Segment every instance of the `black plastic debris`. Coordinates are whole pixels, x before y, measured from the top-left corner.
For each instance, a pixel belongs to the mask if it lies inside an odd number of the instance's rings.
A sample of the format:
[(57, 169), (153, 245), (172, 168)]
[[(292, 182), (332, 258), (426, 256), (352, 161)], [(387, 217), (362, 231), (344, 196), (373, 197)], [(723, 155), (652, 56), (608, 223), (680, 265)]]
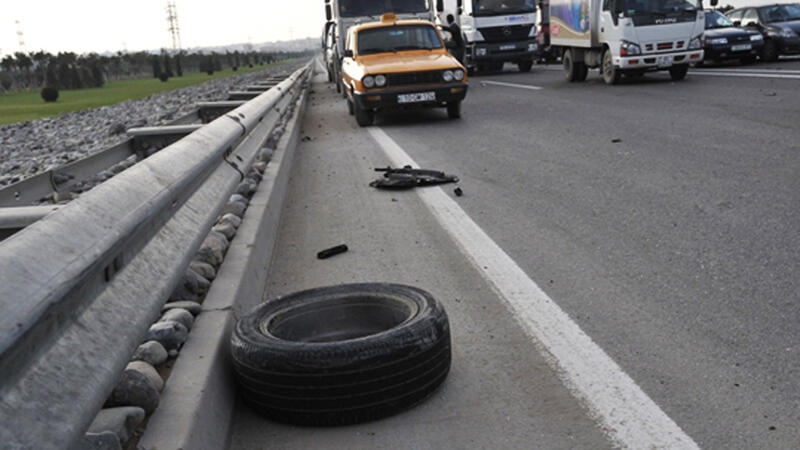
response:
[(463, 192), (461, 188), (460, 187), (456, 187), (454, 190), (455, 195), (459, 197), (463, 196)]
[(376, 168), (375, 172), (384, 172), (383, 177), (375, 180), (369, 186), (381, 189), (403, 189), (447, 183), (456, 183), (460, 180), (456, 176), (448, 175), (441, 171), (422, 169), (414, 169), (410, 166), (406, 166), (402, 168)]
[(318, 252), (317, 256), (319, 260), (320, 259), (324, 259), (343, 253), (348, 251), (348, 246), (343, 244)]
[(618, 138), (615, 138), (610, 142), (614, 143), (618, 143), (622, 142), (622, 139)]

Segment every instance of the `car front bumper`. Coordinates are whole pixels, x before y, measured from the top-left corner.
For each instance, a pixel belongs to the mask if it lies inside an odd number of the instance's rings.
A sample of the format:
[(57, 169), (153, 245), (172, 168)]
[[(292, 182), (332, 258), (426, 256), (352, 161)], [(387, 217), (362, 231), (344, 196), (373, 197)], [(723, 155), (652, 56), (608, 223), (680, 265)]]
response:
[(673, 66), (702, 62), (704, 57), (704, 51), (701, 49), (687, 51), (653, 54), (645, 54), (633, 56), (619, 57), (614, 57), (614, 62), (621, 70), (666, 70)]
[(757, 55), (763, 47), (763, 41), (757, 41), (753, 42), (750, 42), (751, 48), (742, 50), (732, 51), (732, 44), (722, 45), (713, 45), (704, 47), (705, 59), (710, 60), (720, 60), (744, 58)]
[[(465, 98), (468, 87), (468, 83), (460, 83), (435, 86), (422, 86), (414, 88), (392, 89), (378, 90), (361, 93), (357, 92), (353, 94), (353, 100), (361, 109), (382, 109), (401, 108), (419, 106), (442, 106), (452, 102), (461, 101)], [(405, 103), (401, 103), (398, 99), (400, 95), (413, 94), (429, 93), (432, 92), (435, 94), (435, 100)]]

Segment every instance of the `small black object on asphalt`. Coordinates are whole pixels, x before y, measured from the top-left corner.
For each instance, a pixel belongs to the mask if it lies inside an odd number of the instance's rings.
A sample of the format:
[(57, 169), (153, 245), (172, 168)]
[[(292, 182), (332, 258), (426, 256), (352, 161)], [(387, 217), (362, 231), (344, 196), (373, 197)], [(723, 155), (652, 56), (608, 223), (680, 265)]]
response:
[(348, 247), (343, 244), (318, 252), (317, 256), (319, 260), (320, 259), (325, 259), (348, 251)]
[(619, 143), (623, 140), (619, 138), (614, 138), (613, 140), (612, 138), (612, 143)]
[(463, 196), (463, 192), (461, 188), (460, 187), (456, 187), (454, 190), (455, 195), (459, 197)]
[(382, 168), (376, 168), (375, 172), (384, 172), (384, 176), (371, 182), (369, 186), (381, 189), (403, 189), (447, 183), (456, 183), (460, 180), (456, 176), (448, 175), (441, 171), (422, 169), (414, 169), (410, 166), (406, 166), (402, 168), (394, 168), (390, 167)]

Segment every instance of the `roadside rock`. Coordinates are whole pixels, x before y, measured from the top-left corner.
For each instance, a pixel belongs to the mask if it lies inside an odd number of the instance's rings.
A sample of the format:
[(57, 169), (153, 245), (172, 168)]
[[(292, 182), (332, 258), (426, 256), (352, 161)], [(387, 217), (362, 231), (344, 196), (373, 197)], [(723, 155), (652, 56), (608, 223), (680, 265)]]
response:
[(223, 208), (223, 215), (232, 214), (241, 218), (246, 210), (246, 205), (239, 202), (230, 202)]
[(216, 271), (213, 266), (207, 263), (195, 260), (190, 263), (190, 269), (193, 270), (208, 280), (214, 280), (216, 276)]
[(136, 406), (142, 408), (146, 414), (150, 414), (157, 408), (159, 401), (159, 394), (157, 389), (147, 376), (135, 370), (126, 369), (118, 383), (105, 403), (105, 407), (128, 406)]
[(202, 310), (201, 304), (194, 302), (183, 301), (185, 302), (173, 302), (165, 304), (162, 309), (162, 313), (174, 309), (178, 308), (183, 309), (189, 312), (194, 316), (196, 316), (200, 314)]
[(166, 322), (157, 322), (150, 327), (147, 336), (147, 340), (153, 340), (159, 342), (167, 351), (179, 349), (186, 340), (188, 336), (188, 330), (184, 325), (178, 322), (170, 321)]
[(122, 450), (121, 447), (120, 441), (116, 434), (110, 431), (106, 431), (101, 433), (88, 433), (83, 436), (79, 444), (74, 449), (87, 450)]
[(153, 366), (143, 361), (132, 361), (126, 366), (126, 370), (134, 370), (139, 372), (146, 376), (149, 379), (159, 392), (163, 389), (164, 385), (164, 381)]
[(221, 234), (225, 236), (227, 240), (231, 240), (235, 237), (237, 229), (230, 223), (223, 223), (213, 226), (212, 230)]
[(102, 409), (95, 418), (88, 430), (89, 433), (102, 433), (108, 431), (114, 432), (120, 442), (125, 443), (130, 439), (131, 435), (136, 428), (145, 418), (145, 412), (142, 408), (136, 407), (117, 407), (113, 408)]
[(139, 346), (134, 353), (131, 359), (135, 361), (143, 361), (153, 366), (158, 366), (164, 363), (169, 358), (166, 350), (162, 344), (156, 341), (148, 341)]
[(226, 214), (220, 219), (219, 223), (229, 223), (238, 229), (241, 224), (242, 220), (240, 217), (233, 214)]
[(193, 325), (194, 320), (194, 316), (188, 311), (184, 309), (180, 308), (174, 308), (165, 312), (159, 320), (159, 322), (171, 322), (169, 321), (177, 322), (183, 325), (186, 329), (190, 331)]

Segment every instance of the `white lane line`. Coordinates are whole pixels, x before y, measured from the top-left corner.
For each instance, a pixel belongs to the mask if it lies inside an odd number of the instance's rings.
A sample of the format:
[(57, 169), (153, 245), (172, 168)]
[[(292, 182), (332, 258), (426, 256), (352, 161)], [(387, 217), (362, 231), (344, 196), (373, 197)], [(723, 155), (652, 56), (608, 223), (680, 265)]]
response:
[[(568, 388), (589, 410), (594, 419), (598, 421), (612, 443), (624, 448), (639, 449), (663, 448), (698, 449), (697, 444), (641, 390), (635, 382), (562, 310), (527, 275), (440, 187), (417, 189), (419, 196), (466, 256), (504, 300), (534, 344)], [(417, 165), (407, 153), (379, 127), (371, 127), (367, 129), (394, 166)]]
[(524, 89), (535, 90), (539, 90), (543, 89), (542, 87), (530, 85), (510, 83), (505, 82), (491, 81), (480, 81), (481, 84), (486, 84), (502, 86), (518, 88)]
[(719, 72), (704, 70), (701, 71), (690, 71), (689, 74), (692, 75), (718, 76), (727, 77), (738, 77), (761, 78), (795, 79), (800, 79), (800, 74), (795, 75), (789, 74), (765, 73), (748, 73), (719, 71)]
[(741, 73), (758, 73), (781, 74), (800, 74), (800, 70), (793, 70), (771, 69), (750, 69), (740, 68), (736, 69), (714, 68), (709, 68), (707, 69), (703, 68), (698, 71), (720, 72)]

